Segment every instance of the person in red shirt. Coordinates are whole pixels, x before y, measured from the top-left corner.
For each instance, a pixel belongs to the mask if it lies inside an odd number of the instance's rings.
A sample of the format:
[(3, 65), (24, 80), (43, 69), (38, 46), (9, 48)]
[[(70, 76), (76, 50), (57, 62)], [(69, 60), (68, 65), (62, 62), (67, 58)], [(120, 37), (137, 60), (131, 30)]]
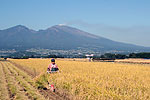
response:
[(48, 73), (55, 72), (59, 71), (57, 64), (55, 63), (55, 59), (51, 59), (51, 65), (50, 63), (47, 69), (47, 71)]

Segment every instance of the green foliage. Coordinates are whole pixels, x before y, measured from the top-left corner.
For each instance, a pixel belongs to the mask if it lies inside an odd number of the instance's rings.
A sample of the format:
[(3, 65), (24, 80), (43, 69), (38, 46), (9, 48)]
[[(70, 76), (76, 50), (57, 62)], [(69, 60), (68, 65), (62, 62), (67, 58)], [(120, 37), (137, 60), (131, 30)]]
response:
[(123, 59), (127, 58), (127, 56), (122, 54), (117, 54), (105, 53), (105, 54), (100, 56), (100, 58), (104, 58), (115, 59)]
[(115, 59), (119, 59), (132, 58), (145, 58), (150, 59), (150, 53), (148, 52), (144, 52), (140, 53), (132, 53), (128, 55), (130, 56), (122, 54), (117, 54), (105, 53), (105, 54), (100, 56), (100, 58), (106, 58)]
[(71, 84), (67, 82), (63, 82), (63, 89), (67, 90), (67, 91), (71, 90)]
[(41, 89), (45, 88), (45, 87), (48, 83), (48, 75), (46, 74), (41, 75), (36, 81), (35, 84), (36, 87)]
[(128, 56), (131, 58), (148, 58), (149, 60), (150, 56), (150, 53), (146, 52), (141, 52), (143, 53), (132, 53)]

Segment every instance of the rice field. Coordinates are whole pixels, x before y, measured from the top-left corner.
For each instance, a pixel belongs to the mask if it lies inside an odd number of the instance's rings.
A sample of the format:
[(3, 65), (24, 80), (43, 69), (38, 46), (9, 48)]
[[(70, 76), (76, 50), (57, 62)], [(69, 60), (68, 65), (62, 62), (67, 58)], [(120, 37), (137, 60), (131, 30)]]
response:
[(30, 76), (26, 73), (18, 68), (8, 61), (0, 61), (0, 100), (64, 100), (61, 97), (57, 96), (50, 91), (45, 91), (41, 90), (36, 87), (35, 80)]
[[(45, 100), (45, 98), (31, 85), (32, 83), (32, 81), (30, 77), (31, 76), (25, 75), (27, 74), (18, 69), (10, 63), (8, 62), (1, 61), (0, 64), (0, 73), (1, 75), (0, 84), (1, 82), (0, 87), (0, 99), (3, 100), (34, 100), (32, 99), (41, 100)], [(31, 83), (29, 83), (30, 81)]]
[[(34, 79), (42, 84), (46, 86), (46, 82), (47, 80), (51, 83), (55, 85), (55, 87), (59, 90), (65, 91), (68, 95), (72, 97), (72, 99), (79, 100), (150, 100), (150, 66), (148, 63), (147, 65), (143, 64), (126, 64), (110, 62), (85, 62), (84, 60), (80, 61), (80, 60), (76, 61), (72, 60), (56, 59), (56, 63), (61, 71), (59, 73), (51, 74), (47, 74), (46, 72), (47, 68), (50, 63), (50, 59), (10, 59), (10, 61), (20, 65), (25, 68), (30, 70), (34, 72), (36, 76)], [(9, 64), (9, 63), (5, 65), (6, 66), (10, 65)]]
[(144, 64), (150, 64), (150, 59), (139, 59), (135, 58), (137, 59), (130, 58), (130, 59), (117, 60), (115, 60), (116, 62), (127, 63), (131, 63)]

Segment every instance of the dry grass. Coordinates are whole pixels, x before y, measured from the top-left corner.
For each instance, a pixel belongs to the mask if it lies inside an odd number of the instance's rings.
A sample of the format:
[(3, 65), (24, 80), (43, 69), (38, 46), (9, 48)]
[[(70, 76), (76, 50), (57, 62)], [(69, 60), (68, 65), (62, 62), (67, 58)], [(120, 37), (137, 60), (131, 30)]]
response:
[[(97, 99), (106, 100), (114, 99), (119, 100), (117, 99), (136, 100), (146, 100), (150, 99), (150, 95), (149, 97), (150, 91), (150, 65), (130, 64), (120, 64), (116, 63), (100, 62), (90, 62), (70, 61), (65, 61), (58, 59), (56, 62), (60, 69), (60, 73), (52, 74), (49, 75), (49, 81), (57, 86), (57, 88), (66, 90), (67, 91), (74, 96), (74, 99), (88, 99), (93, 100)], [(10, 60), (17, 63), (23, 66), (27, 66), (29, 68), (34, 69), (41, 74), (46, 72), (47, 67), (50, 62), (50, 59), (28, 59), (24, 60)]]
[(25, 73), (17, 68), (9, 62), (5, 61), (0, 61), (0, 76), (1, 74), (0, 80), (1, 78), (0, 83), (1, 83), (0, 86), (0, 100), (45, 100), (47, 99), (42, 96), (44, 95), (42, 95), (38, 92), (36, 88), (33, 87), (32, 84), (33, 83), (31, 77), (29, 76)]
[(0, 62), (0, 100), (8, 100), (9, 98), (9, 93), (7, 89), (7, 85), (6, 78), (4, 74), (3, 67), (2, 69), (2, 64)]
[(114, 60), (117, 62), (121, 62), (134, 63), (141, 63), (150, 64), (150, 59), (135, 59), (131, 58), (129, 59), (125, 59), (121, 60), (123, 59), (119, 60)]

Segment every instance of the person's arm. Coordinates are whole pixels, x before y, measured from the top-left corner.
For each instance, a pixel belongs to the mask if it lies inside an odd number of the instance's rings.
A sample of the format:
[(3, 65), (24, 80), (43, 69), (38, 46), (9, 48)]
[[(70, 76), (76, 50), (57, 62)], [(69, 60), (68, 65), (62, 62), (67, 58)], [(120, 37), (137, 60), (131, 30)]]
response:
[(58, 68), (57, 64), (55, 64), (56, 68)]
[(57, 65), (56, 64), (56, 68), (59, 73), (59, 69)]
[(48, 66), (47, 71), (50, 71), (49, 67)]
[(48, 71), (51, 71), (51, 64), (49, 64), (48, 69)]

